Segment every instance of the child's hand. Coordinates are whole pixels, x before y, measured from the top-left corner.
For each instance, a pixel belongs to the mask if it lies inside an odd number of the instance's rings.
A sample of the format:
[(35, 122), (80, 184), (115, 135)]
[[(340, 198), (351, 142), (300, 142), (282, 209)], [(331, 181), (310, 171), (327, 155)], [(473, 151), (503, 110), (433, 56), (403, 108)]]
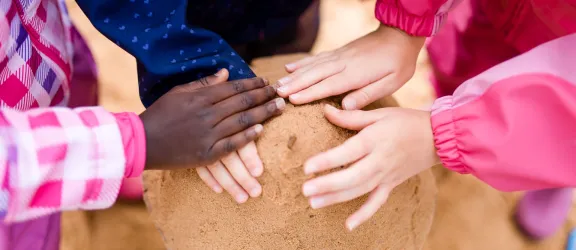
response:
[(345, 169), (309, 180), (303, 186), (304, 196), (309, 197), (312, 208), (320, 208), (354, 199), (370, 192), (370, 196), (366, 203), (356, 212), (347, 219), (346, 226), (350, 231), (367, 220), (385, 203), (391, 190), (409, 178), (434, 165), (438, 162), (434, 145), (429, 112), (398, 108), (386, 108), (369, 111), (342, 111), (328, 105), (325, 110), (326, 117), (337, 126), (353, 130), (361, 130), (357, 135), (349, 139), (341, 145), (311, 158), (304, 165), (305, 174), (317, 173), (342, 166), (350, 165)]
[(236, 152), (231, 153), (215, 163), (207, 167), (202, 167), (196, 169), (202, 180), (216, 192), (220, 193), (225, 189), (239, 203), (243, 203), (247, 201), (249, 197), (258, 197), (262, 192), (262, 188), (255, 177), (260, 176), (263, 172), (263, 165), (258, 154), (255, 142), (251, 142)]
[[(246, 202), (248, 198), (248, 194), (252, 197), (257, 197), (261, 194), (262, 189), (255, 177), (259, 177), (263, 172), (263, 165), (258, 154), (255, 142), (253, 140), (237, 151), (233, 152), (207, 167), (206, 166), (195, 168), (199, 176), (211, 189), (220, 194), (225, 189), (229, 194), (233, 196), (238, 203), (242, 203)], [(225, 82), (228, 77), (228, 73), (225, 69), (213, 76), (203, 78), (193, 83), (174, 90), (175, 92), (190, 91), (200, 88)]]
[(272, 86), (266, 86), (265, 80), (258, 78), (233, 81), (234, 82), (199, 88), (194, 88), (189, 85), (178, 86), (160, 98), (144, 112), (140, 116), (146, 132), (146, 169), (167, 169), (181, 167), (197, 167), (211, 164), (251, 142), (260, 134), (263, 127), (259, 124), (273, 116), (280, 114), (285, 105), (283, 99), (279, 98), (274, 99), (275, 91)]
[(339, 49), (303, 59), (285, 66), (291, 74), (279, 80), (281, 87), (277, 89), (279, 96), (288, 97), (293, 104), (302, 104), (355, 90), (344, 98), (342, 105), (347, 110), (353, 110), (362, 108), (380, 98), (391, 94), (397, 90), (413, 76), (418, 55), (425, 41), (425, 37), (416, 37), (410, 36), (400, 30), (385, 26), (380, 26), (377, 30)]

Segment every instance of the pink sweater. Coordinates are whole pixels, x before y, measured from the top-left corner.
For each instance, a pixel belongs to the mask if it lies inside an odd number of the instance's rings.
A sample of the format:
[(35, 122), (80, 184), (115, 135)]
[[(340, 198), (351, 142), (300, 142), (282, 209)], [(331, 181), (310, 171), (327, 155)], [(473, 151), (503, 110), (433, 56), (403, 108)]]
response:
[[(459, 173), (472, 174), (495, 188), (505, 191), (526, 190), (576, 186), (576, 117), (576, 33), (575, 1), (519, 1), (517, 6), (538, 5), (527, 8), (499, 9), (499, 1), (478, 1), (491, 7), (496, 14), (487, 13), (488, 18), (504, 23), (503, 27), (510, 27), (505, 32), (506, 39), (511, 41), (524, 53), (492, 68), (463, 83), (453, 94), (436, 100), (433, 106), (431, 120), (438, 154), (445, 167)], [(412, 35), (431, 36), (437, 32), (450, 9), (456, 4), (456, 0), (378, 0), (376, 8), (376, 17), (385, 24), (397, 27)], [(526, 23), (539, 17), (532, 10), (551, 14), (556, 19), (544, 20), (549, 27), (544, 28), (536, 25), (527, 31), (532, 34), (521, 34), (532, 38), (519, 40), (514, 27), (521, 18)]]
[(142, 124), (138, 116), (132, 113), (113, 114), (100, 107), (93, 107), (70, 109), (65, 106), (72, 106), (70, 92), (80, 83), (72, 81), (74, 68), (76, 73), (81, 65), (72, 65), (77, 57), (90, 57), (89, 53), (75, 56), (75, 45), (82, 42), (75, 32), (66, 13), (65, 0), (34, 0), (30, 1), (2, 0), (0, 4), (0, 210), (5, 213), (5, 222), (16, 222), (29, 220), (64, 210), (107, 208), (115, 202), (123, 178), (138, 176), (143, 172), (145, 157), (145, 136)]

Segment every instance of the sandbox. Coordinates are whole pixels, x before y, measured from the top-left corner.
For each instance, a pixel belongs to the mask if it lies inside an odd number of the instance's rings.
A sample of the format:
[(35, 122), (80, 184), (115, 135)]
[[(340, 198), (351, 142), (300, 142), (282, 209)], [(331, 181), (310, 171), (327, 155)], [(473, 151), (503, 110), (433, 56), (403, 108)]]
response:
[[(308, 105), (296, 106), (288, 105), (283, 115), (266, 122), (264, 132), (257, 144), (266, 171), (259, 180), (263, 187), (263, 195), (238, 206), (229, 195), (213, 193), (199, 178), (194, 170), (154, 171), (145, 173), (145, 199), (153, 221), (161, 233), (168, 249), (336, 249), (421, 249), (429, 232), (434, 212), (436, 192), (435, 182), (431, 173), (427, 171), (411, 179), (394, 190), (387, 202), (372, 219), (351, 233), (345, 229), (344, 222), (365, 200), (361, 199), (323, 209), (315, 210), (310, 208), (305, 197), (301, 193), (301, 186), (308, 177), (303, 174), (302, 163), (311, 156), (340, 144), (355, 133), (333, 126), (323, 116), (321, 108), (324, 102), (338, 103), (332, 99)], [(273, 61), (264, 59), (254, 67), (257, 74), (269, 78), (272, 83), (283, 75), (283, 64), (303, 55), (276, 57)], [(372, 105), (371, 108), (396, 105), (392, 99), (386, 99)]]

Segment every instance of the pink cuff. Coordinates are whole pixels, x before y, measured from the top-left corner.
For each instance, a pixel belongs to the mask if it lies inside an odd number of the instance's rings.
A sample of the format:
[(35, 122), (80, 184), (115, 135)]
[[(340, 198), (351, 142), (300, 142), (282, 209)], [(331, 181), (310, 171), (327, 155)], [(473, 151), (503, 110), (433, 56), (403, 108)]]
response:
[(125, 178), (139, 177), (144, 170), (146, 153), (146, 139), (145, 132), (141, 119), (134, 113), (127, 112), (123, 113), (118, 113), (114, 114), (115, 118), (117, 119), (124, 147), (126, 161)]
[[(431, 124), (438, 156), (444, 166), (448, 169), (463, 174), (468, 174), (472, 171), (462, 163), (458, 142), (456, 139), (456, 124), (453, 118), (452, 109), (445, 109), (447, 105), (451, 105), (453, 100), (452, 96), (446, 96), (435, 101), (432, 108)], [(439, 113), (437, 111), (439, 110), (444, 110)]]
[(393, 4), (386, 1), (377, 1), (375, 11), (375, 16), (382, 24), (398, 28), (410, 35), (428, 37), (433, 35), (437, 32), (447, 14), (442, 14), (418, 16), (409, 13)]

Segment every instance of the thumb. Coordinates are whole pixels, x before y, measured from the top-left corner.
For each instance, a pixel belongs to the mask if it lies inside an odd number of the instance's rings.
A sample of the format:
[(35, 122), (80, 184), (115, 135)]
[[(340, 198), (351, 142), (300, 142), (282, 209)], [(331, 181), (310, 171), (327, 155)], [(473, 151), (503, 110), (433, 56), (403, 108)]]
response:
[(193, 90), (225, 82), (228, 80), (229, 73), (227, 69), (223, 68), (224, 69), (221, 69), (213, 75), (202, 78), (198, 80), (194, 81), (189, 84), (193, 86)]
[(174, 87), (170, 92), (173, 93), (192, 92), (195, 90), (205, 87), (222, 83), (228, 80), (229, 73), (227, 69), (221, 69), (213, 75), (208, 76), (189, 83), (190, 84), (185, 84)]
[(370, 111), (354, 110), (351, 111), (338, 109), (330, 105), (325, 105), (324, 110), (324, 114), (327, 119), (333, 124), (346, 129), (359, 131), (381, 119), (385, 116), (387, 111), (384, 109), (379, 109)]

